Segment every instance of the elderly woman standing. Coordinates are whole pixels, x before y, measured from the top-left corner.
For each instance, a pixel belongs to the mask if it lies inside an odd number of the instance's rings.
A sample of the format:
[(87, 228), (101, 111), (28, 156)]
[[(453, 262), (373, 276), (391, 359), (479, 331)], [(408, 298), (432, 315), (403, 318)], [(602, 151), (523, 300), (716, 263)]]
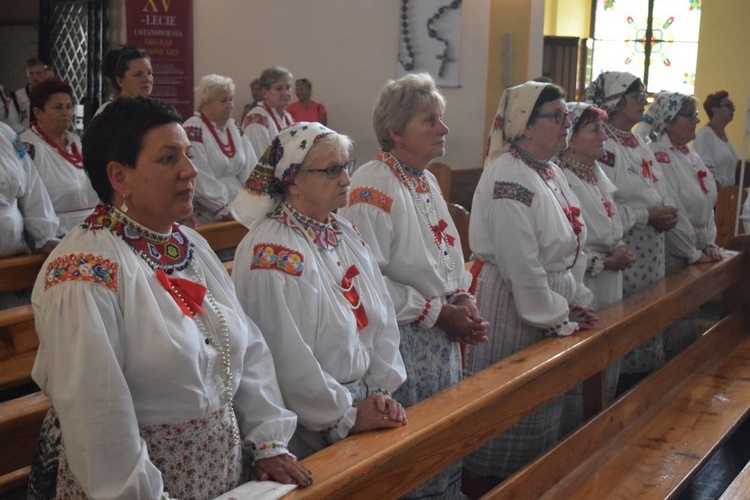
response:
[(198, 170), (194, 202), (195, 206), (194, 216), (200, 223), (213, 222), (231, 217), (229, 206), (236, 196), (257, 160), (252, 147), (242, 137), (242, 133), (231, 116), (234, 107), (233, 100), (235, 86), (232, 79), (218, 75), (206, 75), (201, 80), (196, 90), (197, 112), (183, 124), (193, 149), (193, 162)]
[[(429, 74), (415, 74), (387, 83), (381, 92), (375, 105), (373, 122), (376, 135), (382, 151), (371, 161), (359, 168), (353, 177), (348, 207), (339, 212), (356, 224), (362, 236), (372, 249), (394, 303), (401, 336), (400, 348), (406, 367), (407, 381), (394, 395), (406, 408), (458, 382), (461, 378), (460, 342), (474, 343), (483, 341), (486, 324), (478, 314), (474, 297), (466, 292), (470, 285), (470, 275), (465, 271), (459, 237), (435, 178), (426, 168), (430, 161), (443, 155), (448, 130), (442, 119), (446, 102)], [(460, 464), (455, 464), (409, 494), (407, 498), (455, 498), (460, 495)]]
[[(696, 152), (688, 145), (695, 137), (695, 129), (699, 122), (695, 99), (691, 96), (675, 92), (660, 92), (635, 131), (642, 135), (653, 134), (657, 139), (649, 144), (662, 168), (668, 191), (678, 209), (678, 224), (665, 235), (666, 251), (665, 269), (668, 276), (691, 264), (720, 261), (719, 247), (715, 244), (716, 232), (713, 209), (717, 196), (717, 188), (713, 176)], [(698, 334), (694, 317), (684, 320), (664, 331), (665, 356), (669, 360), (696, 339)]]
[[(661, 167), (654, 157), (653, 153), (642, 138), (632, 133), (631, 129), (642, 119), (647, 101), (647, 94), (641, 80), (630, 73), (618, 72), (602, 73), (586, 90), (586, 100), (605, 110), (609, 117), (605, 127), (605, 152), (600, 161), (605, 173), (617, 188), (614, 197), (623, 226), (623, 239), (638, 260), (632, 267), (623, 270), (623, 297), (627, 297), (662, 280), (665, 276), (664, 257), (664, 233), (675, 227), (678, 221), (678, 212), (668, 194)], [(617, 391), (622, 392), (636, 383), (654, 369), (664, 364), (663, 337), (659, 335), (640, 346), (622, 359)]]
[[(587, 235), (584, 250), (586, 257), (586, 271), (583, 282), (593, 295), (590, 307), (595, 310), (600, 310), (620, 301), (623, 293), (622, 270), (632, 266), (636, 260), (623, 240), (623, 227), (613, 196), (616, 188), (603, 172), (597, 161), (604, 153), (604, 142), (607, 137), (603, 127), (607, 117), (606, 112), (593, 105), (569, 101), (567, 105), (570, 115), (569, 146), (559, 157), (558, 163), (580, 203), (581, 213), (587, 227)], [(564, 395), (564, 409), (560, 432), (562, 437), (583, 422), (582, 388), (578, 386)], [(606, 374), (607, 395), (610, 399), (614, 397), (619, 373), (619, 360), (608, 367)]]
[(713, 175), (718, 187), (731, 186), (736, 185), (736, 175), (738, 163), (738, 156), (736, 150), (729, 141), (726, 132), (726, 126), (734, 119), (735, 106), (729, 97), (729, 93), (723, 90), (707, 96), (703, 103), (703, 107), (709, 118), (709, 122), (695, 134), (695, 139), (693, 143), (694, 148), (708, 169)]
[[(586, 240), (586, 228), (580, 215), (580, 205), (564, 175), (550, 160), (567, 146), (567, 136), (570, 120), (561, 89), (553, 84), (528, 82), (504, 91), (490, 135), (485, 167), (474, 195), (469, 233), (471, 247), (478, 259), (476, 267), (476, 290), (480, 312), (491, 324), (488, 343), (466, 348), (466, 374), (473, 374), (551, 335), (566, 336), (595, 325), (596, 318), (587, 306), (591, 299), (590, 292), (582, 283), (587, 258), (582, 252)], [(521, 420), (518, 424), (465, 458), (467, 493), (481, 492), (513, 473), (557, 441), (562, 408), (562, 398), (558, 398)], [(470, 492), (469, 487), (479, 490)]]
[(317, 123), (302, 122), (282, 131), (275, 139), (251, 174), (235, 205), (241, 222), (251, 223), (249, 232), (237, 249), (233, 277), (241, 303), (251, 317), (257, 318), (275, 359), (278, 380), (285, 403), (297, 414), (300, 423), (290, 444), (290, 450), (301, 459), (351, 434), (368, 430), (398, 427), (406, 423), (405, 409), (389, 396), (407, 377), (398, 348), (398, 329), (394, 312), (384, 281), (370, 250), (349, 222), (332, 212), (346, 204), (349, 182), (348, 172), (355, 162), (349, 158), (350, 140)]
[[(258, 478), (305, 485), (311, 483), (310, 475), (285, 448), (297, 422), (294, 414), (285, 409), (275, 378), (272, 357), (257, 327), (243, 314), (230, 279), (209, 246), (196, 232), (174, 223), (191, 213), (196, 171), (191, 162), (191, 147), (176, 111), (164, 102), (139, 97), (114, 100), (91, 125), (84, 138), (85, 167), (103, 203), (52, 252), (36, 282), (32, 298), (40, 344), (32, 375), (57, 412), (61, 434), (60, 463), (51, 468), (58, 498), (167, 498), (213, 498), (237, 486), (241, 479), (241, 446), (251, 453)], [(43, 428), (53, 430), (54, 414)]]
[(59, 80), (48, 80), (36, 86), (31, 94), (31, 104), (34, 120), (30, 129), (24, 132), (21, 136), (47, 190), (60, 223), (57, 235), (64, 235), (86, 218), (99, 201), (84, 170), (79, 137), (69, 131), (73, 115), (73, 93), (70, 85)]
[(257, 157), (260, 158), (273, 139), (281, 131), (294, 123), (294, 119), (285, 109), (291, 99), (291, 83), (294, 77), (286, 68), (278, 66), (269, 68), (263, 71), (260, 77), (260, 86), (263, 97), (263, 101), (259, 103), (245, 116), (242, 126), (246, 139), (251, 145)]

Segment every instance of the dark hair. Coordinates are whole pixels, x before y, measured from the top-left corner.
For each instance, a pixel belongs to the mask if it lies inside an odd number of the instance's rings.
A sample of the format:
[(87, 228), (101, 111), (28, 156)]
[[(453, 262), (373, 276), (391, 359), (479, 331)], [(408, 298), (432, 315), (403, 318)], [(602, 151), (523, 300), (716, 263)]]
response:
[(38, 109), (42, 111), (53, 94), (64, 93), (70, 96), (72, 102), (74, 102), (73, 90), (69, 84), (59, 79), (52, 79), (40, 83), (33, 88), (29, 94), (31, 110)]
[(579, 118), (573, 126), (571, 133), (574, 134), (578, 132), (582, 128), (590, 123), (596, 122), (598, 120), (606, 122), (608, 118), (606, 111), (595, 106), (590, 106), (584, 110)]
[(309, 90), (312, 90), (312, 86), (311, 81), (305, 78), (300, 78), (295, 81), (295, 85), (302, 85), (306, 86)]
[(722, 90), (707, 96), (703, 103), (703, 107), (707, 114), (710, 120), (713, 116), (713, 108), (720, 107), (722, 99), (723, 100), (729, 97), (728, 91)]
[(26, 60), (25, 65), (26, 63), (26, 68), (29, 68), (41, 65), (46, 66), (44, 67), (48, 68), (50, 67), (45, 62), (40, 59), (36, 57), (31, 57)]
[(564, 90), (559, 86), (555, 84), (547, 84), (541, 92), (536, 101), (526, 126), (530, 126), (534, 124), (542, 106), (548, 102), (554, 101), (560, 99), (564, 99), (565, 95)]
[(122, 89), (117, 81), (118, 77), (122, 78), (128, 70), (131, 61), (139, 59), (151, 59), (145, 50), (133, 45), (123, 45), (120, 49), (116, 49), (108, 51), (104, 59), (102, 66), (102, 73), (118, 93)]
[(161, 100), (138, 96), (139, 97), (122, 97), (107, 105), (91, 124), (82, 139), (82, 152), (84, 168), (94, 189), (102, 201), (106, 203), (111, 202), (113, 190), (108, 177), (107, 166), (112, 160), (134, 169), (142, 148), (143, 138), (154, 127), (175, 122), (181, 124), (183, 119), (173, 106)]

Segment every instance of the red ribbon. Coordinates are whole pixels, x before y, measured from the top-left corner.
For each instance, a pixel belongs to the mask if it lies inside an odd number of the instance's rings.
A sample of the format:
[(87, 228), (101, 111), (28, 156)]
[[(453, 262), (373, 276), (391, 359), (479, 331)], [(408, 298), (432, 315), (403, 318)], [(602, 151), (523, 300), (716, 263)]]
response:
[(361, 273), (359, 271), (354, 265), (351, 265), (346, 272), (342, 280), (342, 287), (346, 289), (351, 286), (350, 290), (344, 293), (344, 296), (351, 305), (354, 306), (359, 302), (359, 305), (353, 312), (356, 319), (358, 330), (362, 330), (368, 326), (369, 320), (363, 305), (360, 301), (359, 295), (356, 289), (352, 285), (352, 280)]
[(156, 277), (160, 284), (167, 290), (183, 313), (190, 318), (194, 318), (196, 314), (205, 312), (201, 305), (204, 299), (206, 292), (206, 288), (199, 284), (189, 280), (181, 278), (170, 278), (160, 267), (156, 272)]
[(573, 230), (576, 235), (580, 234), (583, 226), (583, 224), (578, 218), (580, 215), (580, 208), (573, 206), (569, 206), (564, 209), (565, 214), (569, 221)]
[(700, 170), (697, 175), (700, 187), (703, 193), (707, 195), (708, 191), (704, 180), (707, 176), (707, 172), (704, 170)]
[(603, 205), (605, 209), (606, 213), (609, 218), (613, 218), (614, 214), (612, 207), (610, 202), (605, 200), (604, 202), (603, 200)]
[(454, 246), (455, 237), (445, 233), (445, 230), (448, 226), (445, 220), (441, 219), (437, 225), (431, 226), (435, 238), (438, 244), (444, 239), (450, 246)]
[(644, 159), (643, 158), (642, 165), (642, 177), (647, 178), (651, 177), (650, 168), (650, 166), (651, 162)]

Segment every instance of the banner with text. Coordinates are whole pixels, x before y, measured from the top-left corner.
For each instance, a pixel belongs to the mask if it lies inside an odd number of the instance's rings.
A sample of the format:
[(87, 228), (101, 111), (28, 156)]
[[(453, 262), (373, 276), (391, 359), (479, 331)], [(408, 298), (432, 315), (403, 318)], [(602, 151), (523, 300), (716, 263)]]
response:
[(193, 0), (128, 0), (126, 3), (127, 43), (143, 48), (149, 53), (154, 75), (154, 83), (151, 97), (164, 100), (175, 106), (185, 119), (191, 117), (194, 111), (193, 102)]

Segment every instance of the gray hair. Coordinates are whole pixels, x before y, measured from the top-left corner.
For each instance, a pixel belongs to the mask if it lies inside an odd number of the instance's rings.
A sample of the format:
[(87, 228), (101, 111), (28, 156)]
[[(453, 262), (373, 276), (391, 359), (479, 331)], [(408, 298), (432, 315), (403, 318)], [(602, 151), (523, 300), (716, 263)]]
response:
[(437, 106), (442, 114), (446, 108), (445, 99), (428, 73), (408, 74), (397, 80), (389, 80), (381, 91), (374, 107), (373, 120), (373, 125), (376, 137), (380, 146), (383, 151), (390, 151), (394, 146), (394, 142), (390, 135), (390, 131), (400, 136), (404, 132), (409, 122), (416, 114), (433, 106)]
[(261, 90), (270, 90), (274, 83), (275, 83), (280, 79), (284, 77), (288, 78), (290, 85), (294, 79), (292, 73), (284, 67), (276, 66), (264, 70), (259, 77)]
[(214, 74), (210, 74), (202, 77), (197, 88), (195, 90), (197, 104), (195, 108), (199, 109), (205, 104), (213, 99), (221, 92), (229, 92), (234, 95), (235, 85), (231, 78)]

